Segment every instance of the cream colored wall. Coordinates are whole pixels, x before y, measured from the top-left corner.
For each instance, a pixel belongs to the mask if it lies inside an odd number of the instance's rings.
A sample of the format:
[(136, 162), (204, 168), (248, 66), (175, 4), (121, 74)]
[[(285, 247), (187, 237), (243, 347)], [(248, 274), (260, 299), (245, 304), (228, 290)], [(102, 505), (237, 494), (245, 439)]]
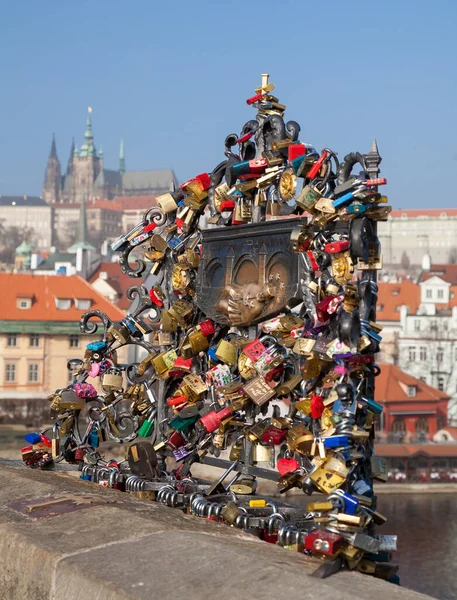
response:
[[(69, 335), (40, 335), (40, 347), (30, 347), (29, 334), (21, 334), (17, 336), (17, 347), (7, 347), (7, 334), (0, 334), (0, 397), (6, 398), (23, 397), (45, 397), (56, 389), (65, 387), (68, 383), (67, 361), (71, 358), (83, 358), (86, 344), (97, 339), (97, 336), (79, 336), (79, 348), (70, 348)], [(39, 365), (39, 383), (28, 383), (28, 366), (31, 362)], [(14, 363), (16, 367), (16, 383), (6, 382), (6, 367), (7, 363)], [(121, 349), (118, 354), (118, 359), (121, 363), (126, 361), (126, 349)], [(96, 380), (88, 379), (94, 385)]]

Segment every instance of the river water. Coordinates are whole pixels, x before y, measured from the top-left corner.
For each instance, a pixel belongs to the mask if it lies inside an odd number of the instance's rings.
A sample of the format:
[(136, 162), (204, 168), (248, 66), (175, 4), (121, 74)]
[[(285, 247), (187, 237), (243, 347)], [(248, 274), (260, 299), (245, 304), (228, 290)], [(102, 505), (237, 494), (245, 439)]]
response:
[[(398, 534), (398, 551), (393, 554), (393, 562), (400, 565), (399, 573), (401, 585), (430, 595), (441, 600), (457, 600), (457, 494), (449, 493), (416, 493), (412, 494), (379, 494), (377, 509), (389, 520), (377, 530), (380, 534)], [(387, 600), (396, 598), (394, 585), (392, 594)], [(311, 500), (308, 496), (304, 504)]]
[(398, 535), (398, 550), (393, 556), (395, 562), (400, 564), (399, 574), (402, 585), (430, 595), (441, 600), (457, 600), (457, 496), (451, 493), (439, 494), (425, 494), (379, 494), (378, 499), (378, 510), (388, 518), (387, 523), (378, 529), (379, 533), (394, 533)]

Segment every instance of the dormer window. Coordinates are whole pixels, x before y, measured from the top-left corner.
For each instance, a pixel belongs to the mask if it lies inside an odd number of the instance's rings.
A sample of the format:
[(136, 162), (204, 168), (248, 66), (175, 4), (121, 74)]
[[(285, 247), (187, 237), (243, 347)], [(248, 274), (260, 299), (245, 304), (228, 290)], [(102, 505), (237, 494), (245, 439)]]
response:
[(92, 302), (91, 299), (75, 299), (75, 306), (77, 310), (89, 310)]
[(417, 389), (416, 385), (408, 385), (407, 388), (407, 393), (408, 397), (412, 398), (416, 397)]
[(444, 290), (442, 289), (438, 289), (437, 292), (437, 298), (439, 299), (443, 299), (444, 297)]
[(427, 299), (431, 299), (432, 297), (432, 289), (426, 289), (426, 297)]
[(17, 301), (17, 308), (25, 310), (30, 309), (32, 306), (32, 299), (30, 298), (18, 298)]
[(60, 310), (69, 310), (71, 307), (71, 299), (67, 298), (57, 298), (56, 296), (55, 300), (55, 304), (57, 309)]
[(22, 310), (26, 310), (31, 308), (33, 303), (33, 294), (21, 293), (17, 295), (16, 300), (16, 304), (17, 308)]

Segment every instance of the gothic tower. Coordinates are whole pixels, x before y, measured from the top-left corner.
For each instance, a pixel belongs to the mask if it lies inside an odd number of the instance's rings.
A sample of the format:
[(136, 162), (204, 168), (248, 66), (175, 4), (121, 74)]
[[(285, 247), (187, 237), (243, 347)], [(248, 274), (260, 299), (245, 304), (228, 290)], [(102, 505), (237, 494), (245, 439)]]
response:
[(46, 169), (43, 190), (43, 199), (49, 204), (59, 202), (61, 195), (61, 186), (62, 182), (61, 177), (61, 167), (57, 155), (55, 137), (53, 133), (51, 149)]
[(82, 203), (83, 199), (89, 198), (93, 195), (94, 183), (103, 166), (103, 159), (97, 152), (94, 143), (92, 130), (91, 111), (89, 107), (89, 114), (87, 120), (84, 141), (79, 151), (75, 148), (73, 159), (73, 194), (72, 201), (76, 203)]

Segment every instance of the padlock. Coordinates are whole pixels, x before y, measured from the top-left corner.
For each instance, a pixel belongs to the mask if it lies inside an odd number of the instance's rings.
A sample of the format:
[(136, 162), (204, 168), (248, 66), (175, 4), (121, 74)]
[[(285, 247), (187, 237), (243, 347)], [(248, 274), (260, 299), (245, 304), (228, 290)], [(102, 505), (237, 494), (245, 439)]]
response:
[(62, 412), (68, 410), (80, 410), (84, 408), (85, 402), (83, 398), (79, 397), (77, 393), (73, 390), (65, 390), (61, 392), (60, 398), (59, 411)]
[(219, 341), (215, 354), (218, 359), (230, 366), (235, 366), (237, 359), (237, 351), (236, 346), (231, 342), (223, 339)]
[(252, 446), (252, 458), (254, 462), (270, 462), (272, 455), (272, 448), (273, 447), (257, 443)]
[(107, 370), (104, 374), (102, 380), (102, 389), (110, 391), (117, 391), (122, 389), (123, 383), (123, 379), (122, 372), (119, 368), (112, 367)]
[(343, 546), (344, 538), (339, 534), (319, 529), (309, 532), (305, 537), (304, 544), (304, 548), (318, 554), (328, 555), (332, 556), (341, 550)]
[(160, 195), (156, 197), (157, 204), (160, 208), (164, 214), (168, 214), (178, 209), (178, 205), (175, 200), (171, 193), (165, 193), (167, 194)]
[(296, 204), (300, 207), (306, 211), (311, 211), (320, 198), (322, 198), (322, 193), (316, 188), (309, 185), (305, 185), (302, 189), (296, 200)]
[(298, 452), (301, 454), (309, 455), (314, 441), (314, 436), (305, 426), (299, 423), (295, 423), (288, 431), (286, 440), (287, 446), (290, 452)]
[(60, 454), (60, 434), (58, 422), (53, 425), (52, 432), (52, 456), (53, 458), (57, 458)]
[(112, 336), (118, 343), (122, 344), (126, 344), (131, 334), (127, 326), (122, 322), (120, 323), (115, 323), (110, 326), (108, 330), (108, 334)]
[(268, 384), (264, 378), (258, 375), (252, 379), (243, 384), (243, 389), (246, 394), (253, 402), (259, 406), (261, 406), (267, 402), (275, 396), (275, 391)]

